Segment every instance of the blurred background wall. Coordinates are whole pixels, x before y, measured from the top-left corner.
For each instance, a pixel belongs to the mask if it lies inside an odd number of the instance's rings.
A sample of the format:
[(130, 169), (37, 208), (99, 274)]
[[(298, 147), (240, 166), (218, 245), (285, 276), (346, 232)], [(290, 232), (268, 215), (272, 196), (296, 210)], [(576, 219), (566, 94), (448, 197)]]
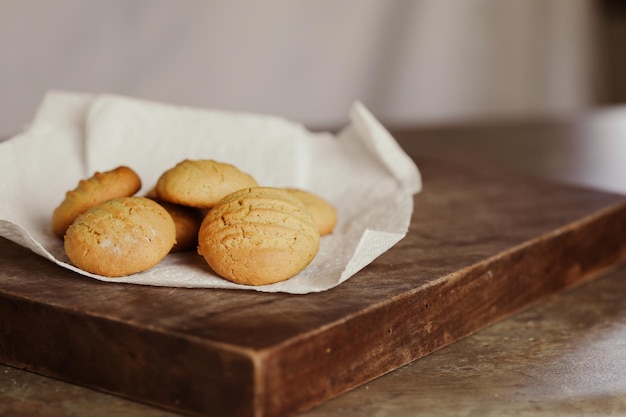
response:
[(50, 89), (115, 93), (186, 105), (277, 114), (319, 128), (344, 125), (351, 102), (361, 100), (383, 122), (390, 125), (437, 124), (471, 120), (548, 116), (581, 112), (599, 104), (620, 101), (618, 63), (612, 62), (607, 71), (607, 56), (615, 58), (624, 47), (609, 41), (623, 25), (610, 10), (624, 8), (616, 1), (556, 0), (300, 0), (226, 0), (204, 1), (182, 0), (0, 0), (0, 136), (10, 135), (30, 121), (43, 94)]

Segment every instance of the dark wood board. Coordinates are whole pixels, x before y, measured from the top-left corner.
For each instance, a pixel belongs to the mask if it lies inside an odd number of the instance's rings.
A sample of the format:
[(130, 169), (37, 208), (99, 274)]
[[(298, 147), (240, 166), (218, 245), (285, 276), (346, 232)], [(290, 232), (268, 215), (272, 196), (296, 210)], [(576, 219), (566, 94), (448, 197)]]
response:
[(306, 295), (267, 294), (244, 291), (163, 288), (98, 282), (59, 267), (6, 240), (0, 239), (0, 362), (191, 415), (226, 416), (291, 416), (462, 338), (557, 291), (601, 274), (626, 260), (626, 199), (622, 196), (551, 183), (535, 179), (425, 159), (417, 161), (424, 178), (424, 191), (415, 197), (415, 208), (408, 236), (343, 285), (325, 292)]

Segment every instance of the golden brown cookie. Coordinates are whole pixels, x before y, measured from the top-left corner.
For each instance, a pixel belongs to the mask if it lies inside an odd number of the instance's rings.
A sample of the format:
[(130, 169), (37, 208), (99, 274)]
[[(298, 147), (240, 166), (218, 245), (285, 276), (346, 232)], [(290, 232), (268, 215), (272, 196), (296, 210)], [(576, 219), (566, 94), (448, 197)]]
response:
[(255, 187), (237, 191), (225, 197), (209, 211), (200, 228), (198, 244), (198, 253), (203, 256), (211, 268), (219, 275), (233, 282), (249, 285), (263, 285), (285, 280), (297, 274), (311, 262), (319, 249), (320, 237), (317, 227), (309, 211), (302, 202), (284, 190), (266, 187)]
[(336, 208), (323, 198), (313, 193), (304, 190), (292, 188), (286, 188), (287, 191), (303, 202), (310, 211), (318, 227), (320, 235), (323, 236), (332, 233), (337, 222), (337, 212)]
[(176, 243), (171, 251), (175, 252), (185, 251), (197, 248), (198, 232), (204, 216), (203, 212), (200, 209), (167, 202), (157, 199), (155, 201), (165, 208), (172, 218), (176, 228)]
[(158, 180), (155, 188), (157, 196), (164, 201), (199, 208), (211, 208), (224, 196), (240, 189), (258, 186), (256, 180), (233, 165), (212, 160), (191, 160), (187, 159), (179, 163), (174, 167), (164, 172)]
[(138, 175), (130, 168), (125, 166), (121, 166), (110, 171), (104, 172), (96, 172), (91, 178), (80, 180), (78, 186), (73, 190), (67, 192), (64, 199), (58, 207), (53, 212), (51, 221), (53, 233), (62, 238), (67, 229), (74, 219), (91, 207), (113, 198), (133, 196), (141, 187), (141, 181)]
[(76, 218), (65, 234), (65, 250), (68, 257), (75, 266), (88, 272), (109, 277), (120, 277), (149, 269), (159, 263), (170, 251), (175, 242), (176, 231), (173, 219), (164, 208), (152, 200), (142, 197), (114, 198), (91, 208)]

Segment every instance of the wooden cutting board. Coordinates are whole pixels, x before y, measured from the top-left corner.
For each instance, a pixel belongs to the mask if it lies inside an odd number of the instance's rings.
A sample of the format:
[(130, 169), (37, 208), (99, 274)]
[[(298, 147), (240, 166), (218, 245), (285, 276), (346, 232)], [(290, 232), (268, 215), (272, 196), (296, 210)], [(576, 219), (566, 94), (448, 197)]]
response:
[(347, 282), (334, 289), (321, 293), (305, 295), (268, 294), (246, 291), (163, 288), (98, 282), (65, 270), (4, 239), (0, 239), (0, 362), (187, 414), (215, 416), (277, 416), (292, 415), (368, 381), (468, 335), (559, 290), (601, 274), (626, 259), (626, 197), (556, 184), (484, 169), (466, 167), (432, 160), (417, 160), (426, 186), (417, 197), (408, 236)]

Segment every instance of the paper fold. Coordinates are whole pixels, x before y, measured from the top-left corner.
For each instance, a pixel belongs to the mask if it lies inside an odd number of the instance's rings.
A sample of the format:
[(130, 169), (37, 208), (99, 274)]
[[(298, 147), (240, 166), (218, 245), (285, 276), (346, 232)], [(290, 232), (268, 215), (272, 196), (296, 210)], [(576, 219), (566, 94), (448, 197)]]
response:
[[(66, 92), (50, 92), (43, 100), (30, 127), (24, 132), (0, 144), (0, 190), (8, 197), (0, 205), (0, 235), (30, 249), (63, 267), (99, 280), (149, 285), (206, 288), (231, 288), (300, 294), (328, 290), (348, 279), (394, 245), (406, 235), (413, 210), (413, 195), (421, 190), (421, 177), (418, 169), (393, 138), (361, 103), (356, 102), (350, 112), (350, 123), (337, 135), (310, 132), (301, 125), (278, 117), (176, 106), (113, 95), (91, 95)], [(90, 274), (71, 266), (63, 251), (61, 240), (52, 235), (49, 224), (51, 214), (68, 190), (73, 189), (81, 178), (122, 165), (130, 166), (141, 176), (143, 185), (140, 195), (150, 189), (163, 171), (186, 159), (213, 159), (233, 164), (256, 178), (260, 185), (303, 188), (319, 194), (338, 208), (339, 221), (334, 233), (322, 238), (319, 253), (309, 267), (296, 276), (284, 282), (256, 287), (234, 284), (213, 274), (200, 256), (193, 252), (168, 255), (160, 264), (148, 271), (125, 277), (111, 279)]]

